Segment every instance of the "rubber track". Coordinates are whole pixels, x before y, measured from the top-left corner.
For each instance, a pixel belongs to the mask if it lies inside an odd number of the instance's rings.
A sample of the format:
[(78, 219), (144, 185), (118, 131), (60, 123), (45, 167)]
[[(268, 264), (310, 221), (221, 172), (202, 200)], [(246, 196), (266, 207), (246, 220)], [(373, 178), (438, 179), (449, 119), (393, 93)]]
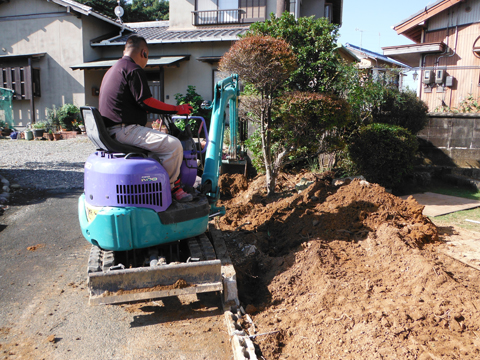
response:
[(109, 268), (114, 265), (114, 256), (113, 251), (106, 251), (102, 250), (96, 246), (92, 245), (90, 252), (88, 263), (87, 273), (99, 272), (103, 271), (104, 272), (108, 271)]
[(215, 260), (216, 258), (215, 252), (213, 246), (208, 238), (205, 234), (203, 234), (195, 238), (188, 239), (188, 244), (190, 252), (190, 256), (193, 258), (197, 258), (201, 261), (210, 260)]
[(115, 262), (114, 256), (114, 252), (112, 251), (103, 251), (103, 271), (105, 272), (109, 270), (110, 268), (110, 267), (114, 266), (114, 260)]
[(92, 245), (89, 256), (87, 272), (89, 273), (102, 271), (101, 266), (102, 266), (103, 254), (102, 250), (96, 246)]
[(201, 261), (205, 260), (205, 258), (202, 252), (202, 250), (199, 243), (196, 238), (190, 238), (188, 241), (188, 245), (190, 253), (191, 258), (196, 258), (200, 260)]
[(204, 234), (203, 234), (199, 236), (199, 240), (202, 251), (206, 260), (215, 260), (216, 256), (214, 248), (208, 237)]
[[(115, 266), (114, 252), (110, 251), (102, 250), (96, 246), (92, 245), (89, 256), (87, 272), (90, 273), (103, 271), (104, 272), (108, 271), (110, 267)], [(201, 261), (210, 260), (215, 260), (216, 256), (214, 248), (208, 237), (204, 234), (197, 237), (188, 239), (188, 245), (190, 252), (190, 256), (193, 258), (197, 258)]]

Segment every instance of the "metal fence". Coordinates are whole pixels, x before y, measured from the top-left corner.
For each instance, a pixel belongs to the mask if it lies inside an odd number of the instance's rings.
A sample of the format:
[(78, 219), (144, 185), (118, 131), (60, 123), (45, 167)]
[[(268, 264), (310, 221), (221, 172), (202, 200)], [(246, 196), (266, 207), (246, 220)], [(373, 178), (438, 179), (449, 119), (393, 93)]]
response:
[(245, 11), (238, 9), (228, 9), (226, 10), (218, 10), (196, 11), (192, 12), (193, 16), (193, 23), (195, 26), (202, 25), (210, 25), (233, 24), (238, 24), (242, 22), (245, 16)]

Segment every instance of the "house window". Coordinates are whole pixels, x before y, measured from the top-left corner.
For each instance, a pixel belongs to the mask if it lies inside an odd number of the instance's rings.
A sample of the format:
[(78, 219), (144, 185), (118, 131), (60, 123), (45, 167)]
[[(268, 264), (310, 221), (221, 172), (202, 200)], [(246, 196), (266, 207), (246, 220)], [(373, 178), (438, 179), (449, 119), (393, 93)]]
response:
[(326, 3), (324, 9), (324, 17), (328, 19), (330, 23), (332, 23), (333, 17), (333, 4), (330, 3)]
[(266, 0), (196, 0), (195, 10), (193, 13), (193, 25), (210, 25), (227, 24), (250, 23), (265, 20), (266, 6)]
[(10, 89), (15, 91), (13, 99), (16, 100), (30, 100), (34, 96), (39, 97), (41, 96), (40, 81), (40, 70), (26, 66), (24, 67), (8, 67), (0, 68), (0, 87)]
[(296, 2), (295, 0), (291, 0), (290, 2), (289, 0), (289, 11), (291, 14), (295, 16), (296, 14), (296, 10), (295, 12), (296, 6)]

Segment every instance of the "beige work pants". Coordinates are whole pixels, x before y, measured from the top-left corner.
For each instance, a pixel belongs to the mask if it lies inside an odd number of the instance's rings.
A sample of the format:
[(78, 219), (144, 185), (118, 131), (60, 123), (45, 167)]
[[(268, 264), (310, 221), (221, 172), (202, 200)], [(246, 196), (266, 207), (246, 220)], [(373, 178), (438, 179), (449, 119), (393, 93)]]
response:
[(183, 148), (181, 142), (175, 137), (150, 128), (138, 125), (128, 125), (127, 126), (115, 127), (107, 130), (111, 136), (115, 133), (115, 139), (122, 143), (138, 147), (147, 150), (153, 154), (152, 158), (157, 158), (169, 175), (171, 189), (179, 176), (181, 164), (183, 159)]

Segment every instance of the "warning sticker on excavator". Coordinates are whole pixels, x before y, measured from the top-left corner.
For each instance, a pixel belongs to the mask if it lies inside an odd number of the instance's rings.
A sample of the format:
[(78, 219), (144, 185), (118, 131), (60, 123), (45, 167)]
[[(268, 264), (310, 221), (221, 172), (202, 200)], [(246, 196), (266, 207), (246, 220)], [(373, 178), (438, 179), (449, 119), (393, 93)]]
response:
[(92, 222), (100, 210), (104, 208), (102, 207), (97, 207), (90, 205), (89, 204), (85, 202), (85, 207), (86, 211), (87, 219), (89, 223)]

